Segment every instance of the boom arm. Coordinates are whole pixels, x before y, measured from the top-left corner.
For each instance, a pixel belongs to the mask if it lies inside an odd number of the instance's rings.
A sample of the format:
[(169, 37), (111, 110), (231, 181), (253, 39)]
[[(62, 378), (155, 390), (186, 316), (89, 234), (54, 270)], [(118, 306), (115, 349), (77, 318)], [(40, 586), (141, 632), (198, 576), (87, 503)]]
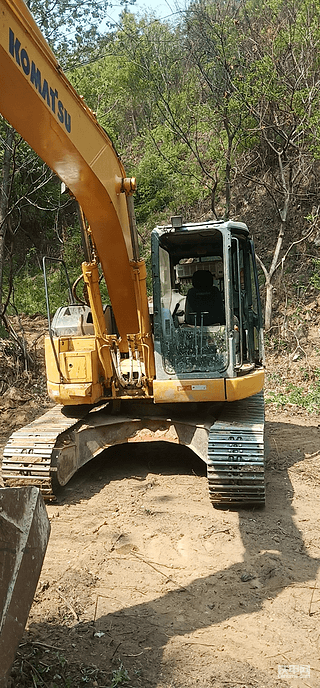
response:
[[(144, 280), (138, 277), (144, 262), (138, 260), (131, 234), (127, 198), (133, 191), (134, 180), (126, 179), (122, 164), (114, 149), (110, 140), (98, 123), (94, 115), (68, 81), (25, 5), (23, 0), (0, 0), (0, 112), (59, 177), (72, 192), (80, 204), (88, 220), (107, 284), (120, 336), (125, 340), (127, 334), (143, 333), (149, 335), (150, 329), (146, 289)], [(137, 290), (137, 274), (139, 285)]]

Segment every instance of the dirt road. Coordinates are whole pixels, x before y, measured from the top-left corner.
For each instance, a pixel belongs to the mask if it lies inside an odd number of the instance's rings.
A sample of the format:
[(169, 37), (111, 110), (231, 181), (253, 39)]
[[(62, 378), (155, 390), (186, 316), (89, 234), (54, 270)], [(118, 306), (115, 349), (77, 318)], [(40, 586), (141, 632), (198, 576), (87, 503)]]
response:
[(36, 597), (32, 608), (24, 641), (13, 672), (12, 686), (44, 686), (48, 688), (105, 687), (123, 685), (135, 688), (185, 688), (192, 686), (223, 688), (271, 688), (283, 686), (319, 688), (320, 682), (319, 644), (320, 640), (320, 494), (320, 432), (316, 416), (269, 415), (267, 425), (268, 460), (266, 509), (237, 511), (213, 509), (209, 502), (204, 465), (186, 449), (163, 444), (129, 445), (112, 449), (80, 471), (65, 489), (58, 503), (48, 505), (52, 533)]

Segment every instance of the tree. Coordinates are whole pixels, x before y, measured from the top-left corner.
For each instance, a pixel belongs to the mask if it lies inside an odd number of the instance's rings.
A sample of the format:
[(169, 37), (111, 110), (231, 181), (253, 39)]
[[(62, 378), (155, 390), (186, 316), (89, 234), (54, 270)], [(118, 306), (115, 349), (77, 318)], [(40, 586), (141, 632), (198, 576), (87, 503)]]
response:
[(248, 4), (241, 16), (242, 32), (241, 51), (244, 69), (231, 76), (233, 85), (250, 119), (249, 131), (251, 145), (242, 161), (242, 176), (263, 187), (273, 202), (277, 219), (277, 237), (269, 264), (259, 259), (265, 277), (266, 291), (265, 314), (265, 326), (267, 330), (271, 327), (272, 315), (273, 278), (280, 264), (283, 247), (287, 250), (290, 243), (290, 222), (294, 205), (308, 202), (309, 206), (316, 200), (318, 191), (317, 173), (315, 161), (319, 157), (320, 95), (319, 60), (319, 47), (320, 33), (317, 20), (319, 7), (299, 0), (271, 2), (267, 0), (261, 4)]
[[(156, 215), (166, 208), (176, 214), (195, 202), (205, 193), (203, 176), (199, 171), (185, 138), (179, 135), (174, 127), (170, 126), (163, 110), (165, 101), (178, 120), (185, 120), (185, 129), (196, 126), (197, 97), (192, 81), (188, 84), (183, 72), (181, 40), (178, 29), (165, 22), (159, 22), (147, 17), (137, 18), (127, 12), (122, 15), (121, 25), (108, 43), (106, 54), (89, 65), (73, 70), (70, 75), (73, 84), (78, 91), (83, 94), (90, 107), (96, 112), (98, 120), (106, 129), (125, 163), (126, 171), (138, 177), (138, 190), (135, 196), (136, 217), (140, 223), (156, 222)], [(207, 150), (204, 127), (202, 148)]]
[[(117, 105), (113, 110), (110, 102), (105, 106), (105, 96), (96, 97), (99, 120), (112, 132), (115, 128), (119, 133), (119, 121), (131, 139), (140, 136), (143, 144), (152, 142), (155, 156), (173, 167), (174, 174), (181, 176), (180, 184), (185, 184), (187, 179), (191, 179), (200, 196), (205, 191), (210, 193), (212, 209), (215, 213), (215, 195), (218, 183), (225, 188), (226, 205), (225, 216), (230, 214), (233, 161), (241, 140), (241, 135), (245, 126), (246, 113), (239, 105), (239, 100), (229, 74), (237, 60), (237, 30), (234, 22), (238, 12), (237, 5), (218, 3), (213, 5), (202, 1), (192, 4), (180, 24), (175, 25), (165, 22), (157, 22), (145, 17), (138, 21), (132, 15), (125, 13), (122, 18), (122, 24), (109, 44), (105, 65), (115, 59), (115, 68), (111, 77), (107, 76), (108, 94), (113, 93)], [(103, 67), (100, 61), (88, 71), (83, 69), (82, 76), (91, 72), (102, 75)], [(170, 150), (176, 149), (176, 156), (168, 155), (166, 144), (170, 139)], [(126, 120), (121, 116), (123, 101), (127, 112)], [(122, 101), (122, 86), (127, 97)], [(79, 82), (74, 74), (74, 83)]]
[[(62, 66), (63, 70), (70, 69), (72, 65), (77, 65), (85, 63), (93, 58), (106, 45), (106, 37), (101, 30), (103, 23), (106, 31), (110, 28), (110, 22), (108, 18), (108, 8), (113, 6), (113, 0), (84, 0), (80, 3), (76, 0), (27, 0), (26, 4), (33, 15), (36, 22)], [(125, 8), (134, 4), (136, 0), (120, 0), (120, 4)]]
[(0, 185), (0, 316), (3, 312), (2, 296), (3, 292), (3, 275), (4, 265), (5, 243), (9, 220), (8, 213), (10, 194), (11, 196), (11, 162), (13, 146), (14, 130), (8, 125), (4, 123), (3, 131), (4, 130), (3, 146), (4, 150), (3, 154), (2, 171), (2, 175)]
[[(184, 24), (173, 26), (169, 24), (151, 22), (144, 27), (143, 36), (138, 40), (130, 34), (131, 42), (130, 51), (136, 69), (145, 85), (144, 96), (148, 106), (148, 132), (157, 154), (168, 162), (171, 156), (167, 155), (163, 141), (171, 137), (171, 145), (177, 149), (174, 164), (174, 171), (181, 177), (181, 184), (185, 184), (186, 180), (191, 180), (200, 192), (204, 190), (211, 195), (214, 209), (214, 195), (217, 184), (217, 168), (219, 164), (219, 152), (214, 129), (214, 115), (204, 95), (204, 89), (192, 62), (186, 43), (186, 30)], [(165, 137), (161, 130), (162, 126), (166, 131)]]
[(235, 88), (233, 81), (233, 73), (241, 73), (242, 67), (238, 52), (239, 44), (238, 18), (241, 8), (241, 4), (232, 0), (212, 3), (205, 0), (197, 0), (190, 5), (186, 15), (185, 23), (186, 31), (186, 49), (190, 60), (196, 69), (202, 92), (202, 103), (206, 103), (210, 111), (211, 134), (214, 138), (219, 152), (219, 158), (216, 162), (216, 177), (222, 178), (225, 195), (225, 217), (229, 219), (231, 210), (231, 194), (232, 182), (235, 175), (235, 158), (241, 144), (246, 125), (247, 114), (241, 105), (241, 100), (239, 96), (239, 88)]
[(55, 253), (59, 252), (63, 246), (63, 227), (70, 219), (70, 213), (74, 214), (74, 205), (69, 197), (61, 197), (59, 180), (10, 126), (2, 122), (7, 146), (3, 161), (3, 169), (1, 190), (6, 189), (6, 194), (0, 197), (0, 204), (2, 220), (0, 224), (1, 252), (3, 259), (1, 265), (1, 293), (3, 297), (1, 307), (1, 318), (8, 325), (7, 310), (9, 300), (12, 305), (14, 279), (17, 284), (22, 282), (26, 258), (33, 256), (33, 261), (37, 270), (41, 269), (40, 256), (51, 252), (51, 246), (55, 240), (56, 247)]

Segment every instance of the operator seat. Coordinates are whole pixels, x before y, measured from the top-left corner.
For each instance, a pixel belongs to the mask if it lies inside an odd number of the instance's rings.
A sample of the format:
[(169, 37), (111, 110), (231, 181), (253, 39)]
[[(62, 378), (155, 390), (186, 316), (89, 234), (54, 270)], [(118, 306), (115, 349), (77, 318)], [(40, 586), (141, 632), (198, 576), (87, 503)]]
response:
[(192, 286), (189, 290), (186, 297), (185, 316), (185, 323), (191, 325), (201, 325), (201, 313), (203, 313), (203, 326), (218, 324), (225, 325), (225, 319), (224, 308), (221, 294), (218, 288), (213, 285), (213, 278), (212, 273), (208, 270), (196, 270), (192, 277)]

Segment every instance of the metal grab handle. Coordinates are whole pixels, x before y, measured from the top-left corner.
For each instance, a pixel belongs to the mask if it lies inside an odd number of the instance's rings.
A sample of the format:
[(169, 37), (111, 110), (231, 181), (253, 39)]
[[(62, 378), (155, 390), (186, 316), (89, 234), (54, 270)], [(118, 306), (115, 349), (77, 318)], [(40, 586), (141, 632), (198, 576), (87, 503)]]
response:
[(68, 287), (69, 304), (71, 305), (74, 304), (71, 285), (65, 262), (61, 259), (56, 258), (48, 256), (43, 256), (43, 267), (45, 290), (46, 303), (48, 320), (49, 335), (58, 372), (62, 381), (69, 382), (62, 373), (56, 349), (54, 345), (51, 323), (50, 307), (47, 277), (46, 262), (48, 261), (60, 263), (63, 265), (65, 271)]

